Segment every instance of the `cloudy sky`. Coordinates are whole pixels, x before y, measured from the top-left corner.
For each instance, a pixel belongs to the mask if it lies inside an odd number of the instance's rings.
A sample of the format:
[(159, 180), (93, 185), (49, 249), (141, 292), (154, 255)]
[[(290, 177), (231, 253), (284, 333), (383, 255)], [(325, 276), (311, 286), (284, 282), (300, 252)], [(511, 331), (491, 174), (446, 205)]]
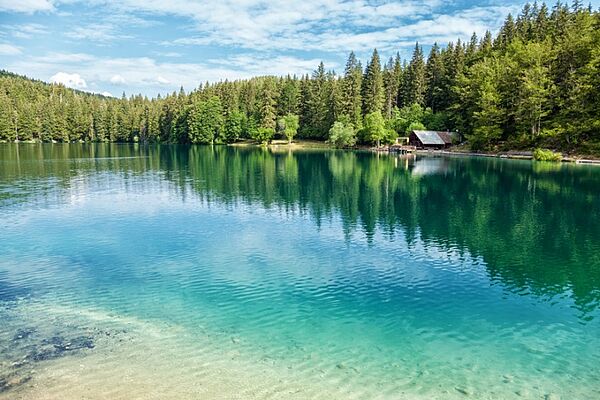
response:
[(427, 48), (435, 42), (444, 43), (459, 38), (468, 39), (473, 31), (481, 35), (488, 27), (495, 32), (508, 12), (518, 11), (524, 2), (508, 0), (443, 1), (433, 0), (418, 1), (406, 0), (393, 2), (360, 0), (222, 0), (202, 1), (166, 0), (89, 0), (0, 0), (0, 68), (39, 79), (60, 82), (75, 88), (118, 96), (122, 93), (142, 93), (150, 96), (171, 91), (182, 85), (189, 91), (202, 82), (270, 74), (282, 75), (311, 72), (322, 59), (328, 69), (342, 70), (349, 51), (353, 49), (364, 61), (375, 46), (386, 58), (399, 51), (402, 57), (409, 57), (417, 39)]

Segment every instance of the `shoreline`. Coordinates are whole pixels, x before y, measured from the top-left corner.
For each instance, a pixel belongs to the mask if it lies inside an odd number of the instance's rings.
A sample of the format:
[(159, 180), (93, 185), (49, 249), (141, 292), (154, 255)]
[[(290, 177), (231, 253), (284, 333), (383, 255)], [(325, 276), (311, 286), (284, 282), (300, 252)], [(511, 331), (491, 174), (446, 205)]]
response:
[[(506, 159), (527, 160), (536, 161), (530, 151), (518, 151), (496, 152), (477, 152), (447, 149), (445, 150), (417, 150), (415, 154), (428, 155), (438, 155), (461, 156), (477, 157), (496, 158)], [(563, 156), (560, 163), (572, 163), (577, 164), (600, 165), (600, 159), (593, 156), (573, 155)]]
[[(388, 146), (383, 146), (379, 148), (367, 145), (358, 145), (353, 147), (343, 148), (337, 148), (323, 141), (315, 140), (307, 140), (299, 139), (290, 143), (286, 140), (274, 140), (268, 144), (262, 144), (249, 140), (242, 140), (234, 143), (224, 144), (212, 144), (235, 147), (264, 147), (274, 151), (293, 150), (318, 150), (367, 151), (379, 153), (396, 153)], [(533, 157), (533, 151), (512, 150), (497, 152), (474, 151), (462, 149), (449, 148), (444, 150), (436, 149), (417, 149), (415, 152), (406, 154), (412, 154), (434, 156), (455, 156), (478, 157), (525, 160), (535, 161)], [(569, 163), (587, 165), (596, 165), (600, 166), (600, 156), (580, 154), (563, 155), (560, 163)], [(133, 144), (142, 145), (150, 143), (128, 142), (79, 142), (71, 143), (43, 142), (34, 140), (32, 141), (26, 141), (12, 142), (0, 141), (0, 144), (90, 144), (98, 143), (109, 144)], [(152, 143), (152, 144), (171, 145), (167, 143)]]

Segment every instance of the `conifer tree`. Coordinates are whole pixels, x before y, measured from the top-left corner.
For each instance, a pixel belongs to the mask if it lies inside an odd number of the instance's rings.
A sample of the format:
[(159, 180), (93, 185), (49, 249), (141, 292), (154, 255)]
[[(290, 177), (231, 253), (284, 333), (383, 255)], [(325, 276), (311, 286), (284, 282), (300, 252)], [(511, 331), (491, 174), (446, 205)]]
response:
[(435, 112), (440, 108), (443, 103), (443, 83), (445, 71), (444, 70), (444, 66), (439, 51), (439, 46), (435, 43), (430, 52), (425, 70), (425, 77), (427, 90), (425, 94), (425, 104)]
[(362, 84), (363, 113), (366, 115), (377, 111), (382, 112), (385, 98), (380, 58), (376, 49), (375, 49), (367, 66)]
[(361, 94), (362, 82), (362, 68), (354, 53), (352, 51), (347, 60), (342, 87), (342, 109), (343, 114), (347, 115), (355, 128), (359, 129), (362, 125), (362, 98)]
[(264, 81), (260, 96), (261, 100), (260, 113), (259, 120), (260, 118), (260, 127), (275, 130), (276, 124), (276, 111), (275, 107), (277, 102), (276, 96), (276, 92), (275, 83), (273, 79), (268, 79)]
[(189, 138), (192, 143), (212, 144), (217, 143), (223, 139), (223, 132), (224, 126), (222, 106), (218, 97), (213, 96), (206, 100), (199, 100), (192, 105), (189, 115)]
[(421, 46), (417, 43), (410, 63), (409, 64), (405, 75), (403, 91), (403, 105), (408, 105), (415, 104), (424, 105), (426, 88), (425, 63)]
[(3, 91), (0, 91), (0, 110), (2, 110), (0, 113), (0, 140), (5, 141), (10, 141), (14, 140), (14, 134), (15, 130), (13, 124), (13, 117), (12, 117), (14, 113), (12, 105), (9, 98), (5, 94)]

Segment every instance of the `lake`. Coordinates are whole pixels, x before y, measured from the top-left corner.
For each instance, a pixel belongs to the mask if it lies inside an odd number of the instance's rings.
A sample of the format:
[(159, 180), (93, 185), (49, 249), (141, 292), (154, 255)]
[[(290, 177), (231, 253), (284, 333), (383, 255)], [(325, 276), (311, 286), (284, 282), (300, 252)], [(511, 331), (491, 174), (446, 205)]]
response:
[(357, 152), (229, 147), (116, 145), (0, 144), (0, 399), (10, 399), (536, 399), (600, 399), (600, 167), (564, 165), (497, 159), (382, 155)]

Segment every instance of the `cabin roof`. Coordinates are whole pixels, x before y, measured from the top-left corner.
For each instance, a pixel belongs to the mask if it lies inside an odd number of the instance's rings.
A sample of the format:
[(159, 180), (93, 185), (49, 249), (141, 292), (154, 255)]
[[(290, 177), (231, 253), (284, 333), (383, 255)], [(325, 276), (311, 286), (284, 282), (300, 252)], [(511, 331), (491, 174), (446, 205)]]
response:
[(455, 137), (455, 134), (451, 132), (439, 131), (441, 132), (437, 132), (440, 137), (445, 143), (446, 144), (452, 144)]
[(414, 133), (423, 145), (445, 145), (446, 143), (440, 136), (438, 132), (433, 131), (415, 130)]

